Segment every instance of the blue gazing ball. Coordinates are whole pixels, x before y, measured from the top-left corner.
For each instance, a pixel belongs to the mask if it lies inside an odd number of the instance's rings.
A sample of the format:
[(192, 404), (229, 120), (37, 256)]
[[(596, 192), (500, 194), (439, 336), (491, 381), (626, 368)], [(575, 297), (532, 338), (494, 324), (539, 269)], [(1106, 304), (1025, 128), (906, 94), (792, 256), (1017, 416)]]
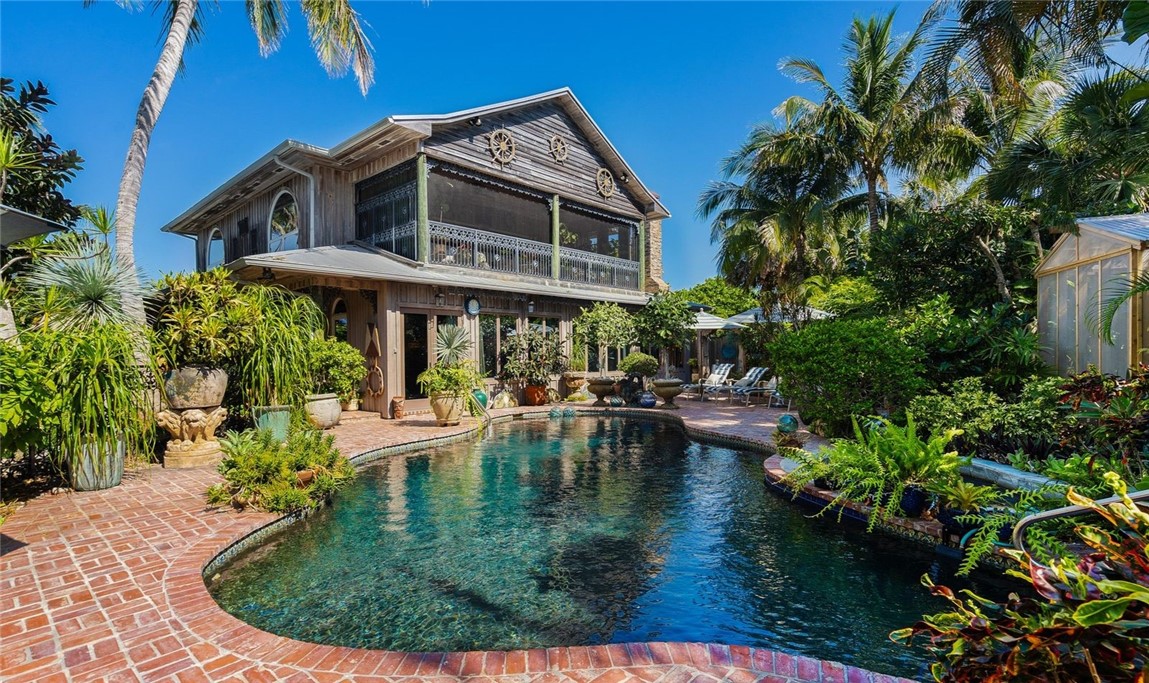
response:
[(777, 429), (784, 434), (789, 434), (795, 432), (799, 429), (799, 422), (797, 418), (790, 414), (784, 414), (779, 419)]

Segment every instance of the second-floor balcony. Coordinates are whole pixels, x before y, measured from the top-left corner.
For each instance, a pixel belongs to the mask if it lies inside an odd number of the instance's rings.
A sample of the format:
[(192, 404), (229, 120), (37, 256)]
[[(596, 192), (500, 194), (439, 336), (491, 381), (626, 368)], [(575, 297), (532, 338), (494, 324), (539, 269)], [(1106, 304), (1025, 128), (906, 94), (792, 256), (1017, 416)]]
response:
[[(640, 288), (640, 267), (638, 262), (564, 247), (558, 249), (556, 265), (554, 247), (550, 244), (431, 220), (428, 224), (430, 250), (426, 260), (430, 263), (540, 278), (554, 278), (557, 270), (557, 279), (596, 286), (635, 290)], [(413, 221), (369, 235), (365, 241), (391, 252), (414, 259), (417, 253), (417, 224)]]

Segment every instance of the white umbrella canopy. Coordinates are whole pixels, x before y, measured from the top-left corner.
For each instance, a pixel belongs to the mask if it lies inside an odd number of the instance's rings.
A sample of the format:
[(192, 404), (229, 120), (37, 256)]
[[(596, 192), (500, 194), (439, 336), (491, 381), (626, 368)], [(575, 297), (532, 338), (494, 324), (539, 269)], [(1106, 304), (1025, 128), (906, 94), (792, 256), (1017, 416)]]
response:
[(34, 236), (57, 231), (67, 231), (67, 227), (61, 224), (15, 208), (0, 204), (0, 245), (6, 246), (14, 242)]
[(732, 319), (722, 318), (706, 312), (700, 311), (695, 314), (695, 323), (688, 328), (691, 329), (701, 331), (732, 330), (743, 328), (746, 326)]
[[(743, 324), (739, 326), (760, 322), (793, 322), (792, 318), (781, 311), (780, 307), (775, 307), (769, 317), (763, 315), (763, 308), (755, 307), (730, 317), (728, 320)], [(805, 307), (806, 319), (811, 320), (819, 320), (833, 317), (833, 314), (822, 310), (810, 307)]]

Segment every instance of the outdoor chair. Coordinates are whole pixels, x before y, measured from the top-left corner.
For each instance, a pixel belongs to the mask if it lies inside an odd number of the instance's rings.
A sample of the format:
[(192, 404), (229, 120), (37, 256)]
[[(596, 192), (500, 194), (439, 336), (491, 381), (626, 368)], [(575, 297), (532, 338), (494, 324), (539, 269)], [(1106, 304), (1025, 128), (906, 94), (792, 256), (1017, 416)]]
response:
[(710, 389), (724, 385), (726, 379), (733, 367), (731, 363), (714, 365), (710, 374), (702, 382), (695, 384), (688, 384), (683, 386), (684, 392), (697, 391), (699, 396), (699, 400), (704, 399), (706, 394)]
[(761, 380), (766, 371), (766, 368), (754, 367), (749, 369), (743, 377), (735, 381), (707, 390), (708, 392), (716, 395), (727, 394), (729, 402), (732, 402), (736, 396), (740, 397), (742, 393), (758, 384)]

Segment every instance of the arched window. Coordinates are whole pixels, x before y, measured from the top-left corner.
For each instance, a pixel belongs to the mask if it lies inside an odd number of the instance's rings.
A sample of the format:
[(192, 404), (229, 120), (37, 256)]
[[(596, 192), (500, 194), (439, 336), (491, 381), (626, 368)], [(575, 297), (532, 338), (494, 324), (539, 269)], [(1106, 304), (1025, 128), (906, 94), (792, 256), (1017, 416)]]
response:
[(275, 252), (298, 249), (298, 227), (299, 223), (298, 206), (293, 196), (288, 191), (282, 191), (275, 199), (269, 223), (269, 252)]
[(225, 247), (222, 233), (218, 228), (212, 230), (208, 242), (206, 256), (206, 269), (212, 269), (225, 264)]
[(338, 298), (332, 307), (330, 319), (330, 332), (332, 336), (340, 341), (348, 342), (348, 321), (347, 308), (343, 298)]

